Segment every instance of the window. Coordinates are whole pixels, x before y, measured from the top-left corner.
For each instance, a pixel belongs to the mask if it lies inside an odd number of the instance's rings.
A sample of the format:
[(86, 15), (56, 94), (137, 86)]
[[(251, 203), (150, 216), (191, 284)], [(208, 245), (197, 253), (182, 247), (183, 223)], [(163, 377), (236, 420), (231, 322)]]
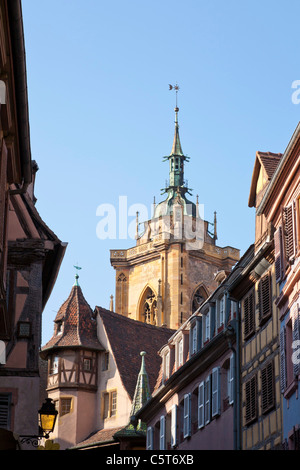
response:
[(218, 328), (224, 324), (225, 316), (225, 297), (223, 294), (223, 296), (219, 298), (218, 303), (218, 317), (217, 315), (218, 321)]
[(198, 429), (202, 428), (204, 425), (204, 408), (205, 404), (204, 399), (204, 387), (205, 389), (204, 381), (203, 381), (199, 384), (198, 391)]
[(0, 428), (3, 428), (9, 430), (11, 426), (11, 394), (9, 393), (1, 393), (0, 396)]
[(107, 371), (109, 366), (109, 352), (105, 352), (102, 357), (102, 371)]
[(208, 341), (206, 340), (210, 339), (210, 309), (205, 316), (205, 328), (204, 337), (204, 341)]
[(264, 322), (266, 320), (270, 317), (272, 313), (271, 290), (271, 279), (269, 273), (268, 274), (262, 277), (259, 282), (258, 287), (259, 309), (259, 317), (260, 323)]
[(117, 405), (117, 392), (115, 391), (111, 393), (111, 416), (115, 416), (116, 415)]
[(254, 290), (252, 290), (244, 299), (244, 335), (245, 339), (247, 339), (254, 333), (255, 329), (255, 305), (254, 301), (255, 299), (254, 294)]
[(153, 439), (154, 431), (153, 427), (149, 427), (147, 428), (146, 441), (146, 449), (149, 450), (153, 450)]
[(192, 349), (191, 353), (193, 354), (197, 352), (197, 325), (194, 325), (192, 328), (191, 332), (192, 336)]
[(170, 374), (170, 351), (168, 351), (163, 357), (163, 376), (164, 380), (167, 380), (169, 378)]
[(26, 321), (22, 321), (18, 322), (18, 328), (17, 332), (18, 338), (24, 338), (29, 339), (31, 335), (31, 323)]
[(255, 374), (252, 378), (245, 383), (245, 421), (246, 425), (250, 424), (251, 423), (255, 420), (257, 419), (257, 377)]
[(275, 401), (274, 378), (274, 367), (273, 362), (269, 362), (261, 371), (261, 391), (262, 409), (262, 413), (266, 413), (270, 411), (275, 405)]
[(115, 391), (110, 391), (108, 392), (104, 392), (102, 396), (103, 403), (102, 404), (102, 415), (103, 419), (111, 418), (112, 417), (116, 415), (117, 407), (117, 392)]
[(72, 402), (72, 398), (62, 398), (60, 402), (60, 415), (63, 416), (69, 413), (70, 413), (71, 409)]
[(181, 338), (180, 341), (177, 342), (177, 368), (181, 367), (183, 364), (183, 338)]
[(56, 333), (57, 335), (62, 334), (62, 321), (58, 321), (57, 324), (56, 329)]
[(161, 416), (160, 419), (160, 447), (159, 445), (160, 450), (165, 450), (165, 416)]
[(184, 411), (183, 418), (183, 437), (185, 438), (190, 436), (191, 434), (191, 395), (190, 393), (184, 395), (184, 408), (183, 413)]
[(220, 369), (221, 368), (217, 367), (212, 370), (211, 378), (212, 398), (212, 417), (216, 416), (220, 414)]
[(177, 419), (178, 407), (176, 404), (172, 406), (171, 411), (171, 447), (175, 447), (177, 444)]
[(92, 362), (91, 358), (84, 358), (83, 363), (83, 370), (87, 372), (91, 371), (92, 367)]
[(59, 360), (58, 356), (52, 356), (50, 360), (50, 375), (53, 375), (58, 373), (58, 370)]

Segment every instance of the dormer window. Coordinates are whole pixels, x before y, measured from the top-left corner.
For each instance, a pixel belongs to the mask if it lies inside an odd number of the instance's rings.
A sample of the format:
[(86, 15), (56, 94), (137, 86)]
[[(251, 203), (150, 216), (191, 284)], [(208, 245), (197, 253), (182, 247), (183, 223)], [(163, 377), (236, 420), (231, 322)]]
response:
[(62, 330), (63, 326), (62, 321), (58, 321), (60, 322), (57, 322), (56, 333), (57, 335), (62, 334)]
[(170, 377), (170, 351), (169, 349), (165, 355), (164, 353), (163, 360), (163, 379), (166, 380)]
[(197, 351), (197, 328), (196, 324), (192, 327), (191, 331), (191, 335), (192, 335), (191, 339), (192, 343), (192, 354), (196, 353)]
[(209, 309), (203, 317), (205, 326), (204, 331), (204, 342), (210, 339), (210, 315), (211, 313)]
[(177, 369), (183, 365), (183, 338), (182, 338), (177, 342), (176, 347), (176, 367)]
[(220, 297), (219, 298), (217, 304), (217, 325), (219, 329), (224, 323), (225, 319), (225, 296), (223, 295)]

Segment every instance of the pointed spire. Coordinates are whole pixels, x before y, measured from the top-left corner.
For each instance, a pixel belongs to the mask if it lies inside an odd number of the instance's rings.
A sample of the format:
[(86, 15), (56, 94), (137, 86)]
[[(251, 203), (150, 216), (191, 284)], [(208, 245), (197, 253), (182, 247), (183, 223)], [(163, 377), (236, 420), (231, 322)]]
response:
[(109, 310), (113, 312), (114, 310), (114, 304), (113, 299), (114, 301), (114, 297), (112, 294), (110, 297), (110, 306)]
[(171, 155), (183, 155), (183, 153), (180, 140), (179, 133), (178, 115), (179, 109), (177, 106), (175, 109), (175, 130), (173, 144), (172, 148)]
[(218, 237), (217, 236), (217, 213), (215, 210), (214, 215), (214, 240), (216, 241)]
[(151, 395), (150, 393), (150, 389), (148, 375), (146, 371), (145, 364), (145, 358), (146, 352), (142, 351), (140, 354), (142, 358), (141, 364), (141, 368), (138, 377), (135, 392), (132, 404), (131, 417), (135, 415), (149, 399)]

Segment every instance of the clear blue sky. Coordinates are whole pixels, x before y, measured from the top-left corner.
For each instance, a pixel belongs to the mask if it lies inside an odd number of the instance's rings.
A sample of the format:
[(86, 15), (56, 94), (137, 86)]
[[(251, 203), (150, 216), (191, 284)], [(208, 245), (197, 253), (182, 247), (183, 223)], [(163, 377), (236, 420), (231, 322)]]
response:
[(205, 220), (213, 221), (213, 212), (218, 211), (218, 245), (239, 247), (242, 254), (254, 240), (254, 209), (248, 208), (248, 197), (256, 150), (283, 153), (299, 120), (300, 106), (292, 103), (292, 83), (300, 78), (299, 62), (300, 40), (299, 30), (300, 2), (296, 1), (184, 0), (123, 1), (77, 0), (23, 0), (23, 8), (29, 99), (32, 157), (39, 165), (36, 184), (37, 210), (48, 225), (68, 247), (55, 287), (43, 313), (43, 344), (52, 336), (54, 315), (68, 296), (74, 281), (74, 263), (81, 265), (80, 284), (87, 300), (93, 309), (97, 304), (108, 309), (110, 295), (114, 293), (114, 271), (109, 262), (109, 249), (133, 247), (133, 240), (99, 240), (96, 235), (98, 206), (105, 203), (115, 205), (117, 212), (119, 196), (128, 196), (128, 206), (136, 203), (145, 204), (150, 208), (154, 195), (157, 202), (161, 200), (160, 191), (168, 177), (168, 164), (162, 162), (162, 156), (170, 154), (173, 140), (175, 94), (168, 89), (168, 84), (179, 84), (179, 114), (180, 134), (183, 150), (190, 158), (184, 173), (193, 191), (193, 201), (199, 193), (199, 202), (204, 205)]

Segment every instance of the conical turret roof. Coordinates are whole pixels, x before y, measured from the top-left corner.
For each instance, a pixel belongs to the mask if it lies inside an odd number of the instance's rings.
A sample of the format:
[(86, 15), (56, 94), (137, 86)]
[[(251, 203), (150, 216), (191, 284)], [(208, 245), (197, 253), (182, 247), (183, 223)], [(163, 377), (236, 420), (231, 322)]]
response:
[(84, 296), (81, 288), (78, 283), (78, 276), (76, 276), (76, 281), (72, 288), (69, 296), (60, 308), (54, 321), (55, 323), (54, 334), (50, 340), (42, 349), (42, 355), (54, 348), (77, 347), (93, 350), (105, 350), (97, 338), (97, 324), (96, 319), (92, 310)]

